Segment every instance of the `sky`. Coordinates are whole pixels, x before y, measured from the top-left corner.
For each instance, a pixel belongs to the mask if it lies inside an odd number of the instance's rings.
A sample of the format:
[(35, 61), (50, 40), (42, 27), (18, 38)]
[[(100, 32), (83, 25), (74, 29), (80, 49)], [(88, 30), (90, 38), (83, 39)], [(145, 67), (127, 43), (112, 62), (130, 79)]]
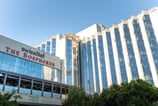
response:
[(125, 20), (129, 19), (132, 15), (136, 15), (138, 14), (143, 10), (147, 10), (154, 7), (158, 6), (158, 0), (0, 0), (0, 35), (2, 35), (21, 42), (31, 46), (33, 46), (37, 44), (45, 39), (50, 37), (54, 34), (59, 34), (57, 33), (65, 34), (76, 33), (94, 24), (102, 24), (107, 27), (111, 27), (113, 24), (117, 24), (121, 22), (121, 20)]

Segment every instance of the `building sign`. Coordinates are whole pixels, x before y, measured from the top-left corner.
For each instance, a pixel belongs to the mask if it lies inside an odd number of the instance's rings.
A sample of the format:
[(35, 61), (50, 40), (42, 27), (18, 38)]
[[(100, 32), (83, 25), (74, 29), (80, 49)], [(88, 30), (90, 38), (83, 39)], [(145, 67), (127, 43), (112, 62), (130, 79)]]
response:
[(0, 36), (0, 51), (4, 52), (8, 54), (16, 56), (22, 58), (38, 63), (42, 64), (49, 67), (55, 68), (61, 70), (60, 61), (60, 59), (58, 57), (52, 56), (49, 54), (47, 54), (34, 48), (23, 44), (10, 39), (6, 38), (2, 36)]
[(55, 63), (53, 63), (44, 59), (41, 58), (44, 58), (44, 52), (43, 54), (39, 54), (41, 53), (37, 51), (36, 52), (29, 50), (28, 50), (24, 48), (20, 49), (22, 50), (20, 51), (18, 51), (9, 47), (4, 47), (6, 48), (6, 52), (13, 55), (18, 56), (20, 56), (21, 51), (22, 52), (23, 59), (24, 58), (35, 62), (39, 62), (38, 63), (52, 67), (56, 66), (55, 65)]
[(36, 52), (31, 50), (31, 49), (22, 48), (22, 52), (23, 51), (30, 54), (43, 58), (44, 58), (44, 52), (42, 53), (38, 52), (40, 51), (36, 51)]

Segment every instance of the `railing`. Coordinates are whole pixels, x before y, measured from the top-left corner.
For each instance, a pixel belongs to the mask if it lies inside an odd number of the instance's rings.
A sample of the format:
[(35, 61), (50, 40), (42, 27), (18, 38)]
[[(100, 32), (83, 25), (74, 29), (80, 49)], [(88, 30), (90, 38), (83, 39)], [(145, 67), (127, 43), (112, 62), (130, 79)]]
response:
[(65, 95), (68, 91), (70, 87), (70, 86), (65, 84), (53, 82), (53, 81), (44, 80), (28, 76), (22, 75), (15, 73), (4, 71), (0, 70), (0, 91), (12, 91), (14, 89), (18, 91), (16, 92), (23, 94), (27, 94), (41, 96), (49, 97), (54, 98), (64, 99)]

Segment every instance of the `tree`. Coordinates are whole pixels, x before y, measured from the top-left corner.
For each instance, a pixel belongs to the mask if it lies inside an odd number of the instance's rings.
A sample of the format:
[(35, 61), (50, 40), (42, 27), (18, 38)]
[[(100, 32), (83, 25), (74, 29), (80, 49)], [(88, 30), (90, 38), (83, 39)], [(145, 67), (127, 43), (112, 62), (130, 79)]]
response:
[(107, 89), (104, 89), (100, 95), (96, 93), (93, 95), (86, 95), (86, 94), (83, 89), (75, 87), (72, 87), (69, 91), (67, 97), (69, 97), (65, 100), (64, 105), (65, 106), (158, 106), (158, 88), (155, 87), (148, 83), (144, 81), (139, 79), (140, 80), (134, 80), (129, 83), (123, 83), (120, 85), (114, 85)]
[(69, 91), (67, 97), (69, 98), (66, 98), (63, 104), (65, 106), (84, 106), (86, 97), (86, 94), (84, 90), (80, 88), (75, 87), (71, 87)]
[(11, 92), (1, 93), (0, 91), (0, 106), (19, 106), (17, 102), (17, 99), (20, 98), (21, 98), (21, 96), (16, 94), (16, 91), (14, 90)]
[(94, 95), (92, 95), (91, 102), (92, 105), (90, 106), (102, 106), (101, 99), (100, 100), (100, 95), (98, 93), (94, 93)]
[(129, 83), (124, 83), (120, 85), (122, 86), (117, 86), (115, 85), (111, 87), (108, 89), (104, 89), (101, 95), (101, 99), (103, 106), (134, 106), (151, 106), (155, 105), (156, 106), (156, 102), (158, 101), (158, 88), (154, 87), (146, 82), (142, 80), (134, 80)]
[(64, 101), (63, 106), (102, 106), (100, 101), (100, 97), (99, 94), (95, 93), (94, 95), (89, 95), (85, 93), (84, 89), (75, 87), (71, 87), (73, 88), (70, 88), (69, 93), (68, 91), (67, 99)]

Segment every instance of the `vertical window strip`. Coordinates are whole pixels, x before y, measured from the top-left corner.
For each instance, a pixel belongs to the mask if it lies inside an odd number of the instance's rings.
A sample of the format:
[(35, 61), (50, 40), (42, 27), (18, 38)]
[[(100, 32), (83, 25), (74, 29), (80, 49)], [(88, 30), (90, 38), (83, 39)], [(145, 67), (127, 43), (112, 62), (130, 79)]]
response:
[(150, 18), (150, 16), (148, 15), (144, 15), (143, 19), (146, 31), (146, 32), (148, 36), (147, 35), (150, 45), (150, 47), (152, 51), (152, 55), (154, 59), (154, 62), (158, 73), (158, 45), (156, 39), (155, 32), (154, 32)]
[(101, 71), (102, 79), (103, 88), (107, 88), (108, 87), (107, 80), (106, 70), (105, 63), (104, 53), (103, 42), (102, 36), (99, 35), (98, 38), (98, 43), (99, 53), (100, 67)]
[(112, 82), (113, 84), (117, 84), (117, 79), (115, 67), (114, 60), (113, 52), (112, 49), (113, 51), (111, 37), (110, 32), (106, 32), (107, 45), (108, 49), (109, 56), (110, 66), (112, 77)]
[(127, 24), (124, 24), (123, 26), (125, 39), (126, 41), (127, 48), (129, 60), (130, 60), (130, 65), (132, 73), (132, 75), (134, 80), (139, 78), (138, 72), (136, 64), (135, 55), (134, 54), (133, 47), (131, 39), (131, 34), (130, 36), (129, 28)]
[(96, 79), (95, 83), (96, 81), (96, 87), (97, 93), (100, 93), (100, 84), (99, 81), (100, 83), (99, 78), (98, 65), (98, 63), (97, 59), (98, 61), (97, 54), (96, 41), (96, 39), (93, 39), (93, 47), (94, 59), (95, 73)]
[(146, 52), (143, 39), (142, 40), (142, 35), (138, 21), (134, 19), (133, 21), (133, 25), (134, 31), (136, 38), (138, 46), (140, 57), (140, 58), (142, 65), (144, 73), (145, 79), (146, 81), (152, 84), (153, 84), (153, 81), (150, 68), (146, 53)]
[(121, 42), (120, 35), (118, 28), (114, 28), (115, 35), (117, 48), (118, 52), (119, 59), (120, 65), (120, 67), (122, 79), (123, 82), (128, 82), (127, 75), (125, 67), (125, 63), (123, 53), (122, 46)]
[(93, 76), (93, 72), (92, 59), (91, 45), (91, 41), (88, 41), (87, 44), (87, 52), (88, 62), (88, 66), (89, 74), (88, 72), (89, 76), (89, 80), (90, 84), (89, 83), (90, 87), (90, 93), (93, 94), (94, 94), (94, 85), (93, 81), (94, 83)]

